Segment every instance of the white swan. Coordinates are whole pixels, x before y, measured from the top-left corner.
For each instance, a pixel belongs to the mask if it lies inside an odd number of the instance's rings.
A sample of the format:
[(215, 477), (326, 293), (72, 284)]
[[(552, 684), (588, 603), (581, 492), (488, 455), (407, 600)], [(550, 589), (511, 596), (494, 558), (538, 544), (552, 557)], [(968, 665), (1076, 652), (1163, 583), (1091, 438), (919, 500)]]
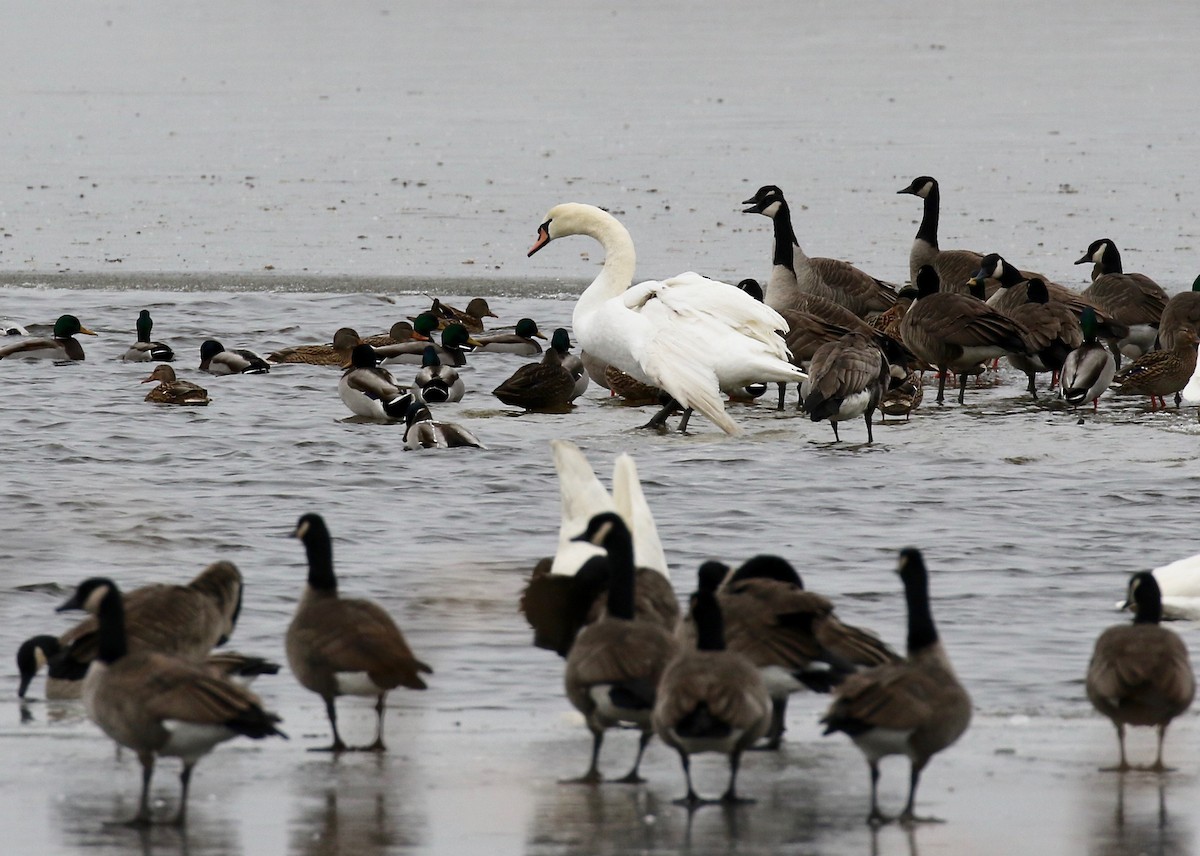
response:
[(635, 463), (627, 453), (617, 457), (614, 467), (612, 496), (605, 488), (596, 475), (589, 461), (576, 444), (568, 440), (551, 440), (553, 458), (559, 478), (561, 498), (561, 522), (558, 547), (551, 568), (551, 574), (574, 575), (591, 557), (605, 554), (602, 549), (589, 543), (572, 540), (585, 529), (592, 516), (607, 511), (617, 511), (626, 522), (634, 538), (635, 566), (655, 570), (669, 579), (669, 571), (653, 517), (641, 488)]
[[(573, 312), (573, 330), (582, 349), (646, 383), (662, 388), (685, 410), (684, 429), (690, 409), (698, 410), (731, 436), (741, 431), (724, 410), (720, 391), (738, 389), (757, 382), (801, 382), (807, 375), (788, 361), (789, 353), (780, 333), (788, 324), (778, 313), (732, 286), (688, 272), (664, 281), (647, 281), (631, 286), (637, 258), (629, 232), (616, 218), (595, 206), (567, 202), (550, 209), (528, 254), (532, 255), (556, 237), (580, 234), (595, 238), (605, 249), (602, 271), (580, 297)], [(670, 410), (665, 408), (651, 420), (650, 426), (661, 426)]]

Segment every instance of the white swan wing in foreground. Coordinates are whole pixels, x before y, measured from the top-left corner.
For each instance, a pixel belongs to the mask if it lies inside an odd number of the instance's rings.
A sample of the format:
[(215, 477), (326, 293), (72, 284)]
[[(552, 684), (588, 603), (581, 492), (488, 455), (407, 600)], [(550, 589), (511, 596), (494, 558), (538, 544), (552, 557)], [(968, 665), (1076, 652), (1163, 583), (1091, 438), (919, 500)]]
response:
[(612, 494), (618, 514), (624, 519), (632, 533), (634, 543), (635, 567), (657, 571), (669, 580), (670, 575), (662, 545), (653, 516), (643, 491), (635, 462), (630, 455), (624, 453), (617, 457), (614, 465)]
[(559, 479), (561, 499), (561, 521), (558, 546), (551, 568), (551, 574), (574, 575), (589, 558), (606, 554), (603, 549), (588, 542), (572, 540), (585, 530), (592, 516), (616, 509), (612, 498), (597, 477), (590, 463), (577, 445), (569, 441), (556, 439), (551, 441), (553, 459)]

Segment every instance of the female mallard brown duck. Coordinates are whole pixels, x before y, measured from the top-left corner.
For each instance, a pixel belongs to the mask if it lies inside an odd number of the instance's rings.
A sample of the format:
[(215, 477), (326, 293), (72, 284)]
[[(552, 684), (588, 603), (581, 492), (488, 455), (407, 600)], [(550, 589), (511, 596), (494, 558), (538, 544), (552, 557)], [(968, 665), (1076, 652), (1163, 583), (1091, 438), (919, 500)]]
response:
[(486, 299), (477, 297), (468, 302), (465, 310), (461, 310), (443, 303), (435, 297), (428, 312), (436, 316), (443, 326), (453, 323), (461, 324), (468, 332), (475, 333), (482, 332), (484, 328), (483, 319), (487, 317), (496, 318), (496, 314), (491, 311)]
[(534, 339), (543, 339), (547, 338), (538, 330), (536, 322), (528, 318), (522, 318), (517, 324), (513, 333), (501, 333), (475, 337), (479, 344), (475, 347), (477, 351), (491, 353), (507, 353), (528, 356), (542, 352), (542, 346)]
[(893, 379), (893, 383), (883, 396), (878, 407), (883, 416), (903, 416), (907, 422), (911, 413), (919, 406), (923, 398), (923, 372), (914, 369), (902, 380)]
[(51, 359), (57, 361), (83, 361), (85, 357), (82, 345), (73, 337), (78, 334), (93, 335), (97, 334), (81, 325), (77, 317), (69, 314), (60, 316), (54, 325), (52, 338), (40, 337), (27, 337), (0, 348), (0, 359), (14, 355), (29, 358)]
[(580, 357), (570, 353), (570, 338), (565, 328), (557, 328), (551, 336), (551, 347), (558, 352), (562, 359), (562, 365), (571, 373), (575, 380), (575, 386), (569, 400), (577, 398), (586, 390), (589, 384), (589, 376), (583, 361)]
[(618, 395), (631, 405), (638, 406), (650, 404), (659, 404), (662, 396), (662, 390), (658, 387), (642, 383), (614, 366), (608, 364), (604, 374), (605, 383), (612, 394)]
[(148, 310), (142, 309), (136, 322), (137, 340), (125, 353), (121, 358), (126, 361), (137, 361), (144, 362), (148, 361), (169, 362), (174, 360), (174, 354), (172, 349), (164, 343), (151, 341), (151, 334), (153, 322)]
[(1175, 347), (1171, 350), (1152, 351), (1139, 357), (1130, 365), (1118, 373), (1110, 386), (1120, 394), (1143, 394), (1151, 396), (1151, 409), (1157, 409), (1156, 399), (1164, 409), (1166, 405), (1164, 396), (1179, 393), (1188, 383), (1197, 366), (1197, 334), (1185, 328), (1175, 335)]
[(331, 344), (314, 344), (294, 346), (275, 351), (267, 356), (268, 361), (274, 363), (344, 366), (349, 362), (351, 353), (356, 345), (361, 342), (359, 335), (353, 328), (343, 327), (336, 330)]
[[(428, 331), (424, 334), (418, 334), (413, 324), (406, 320), (401, 320), (392, 325), (387, 333), (373, 335), (362, 339), (362, 343), (369, 344), (376, 348), (398, 344), (407, 343), (415, 339), (422, 341), (429, 341)], [(428, 329), (429, 331), (436, 330), (437, 326), (436, 321)]]
[(205, 406), (211, 402), (205, 389), (189, 381), (177, 379), (174, 369), (166, 364), (160, 364), (141, 383), (147, 383), (158, 381), (159, 385), (155, 387), (145, 396), (145, 400), (150, 402), (189, 406)]
[(559, 409), (565, 407), (573, 397), (576, 379), (563, 364), (560, 352), (554, 346), (545, 350), (542, 361), (524, 365), (493, 390), (493, 394), (506, 404), (523, 408), (528, 411), (537, 410)]

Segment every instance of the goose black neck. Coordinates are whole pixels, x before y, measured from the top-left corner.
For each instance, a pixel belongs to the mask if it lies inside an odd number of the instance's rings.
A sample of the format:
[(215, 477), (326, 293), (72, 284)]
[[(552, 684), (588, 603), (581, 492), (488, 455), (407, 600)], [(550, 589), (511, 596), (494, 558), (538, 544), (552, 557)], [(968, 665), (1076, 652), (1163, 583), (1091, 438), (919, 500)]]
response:
[(930, 188), (924, 199), (923, 216), (916, 235), (917, 240), (923, 240), (936, 249), (938, 245), (938, 233), (940, 202), (940, 191), (938, 186), (935, 182)]
[(910, 656), (937, 643), (939, 639), (931, 612), (928, 593), (928, 579), (924, 567), (906, 571), (903, 577), (905, 588), (908, 617), (907, 649)]
[(310, 527), (303, 538), (309, 566), (307, 582), (311, 588), (321, 591), (332, 592), (336, 591), (337, 585), (333, 564), (331, 539), (328, 530), (323, 527)]
[(692, 609), (692, 616), (697, 630), (697, 649), (704, 651), (720, 651), (725, 650), (723, 619), (720, 607), (714, 594), (706, 591), (700, 591), (695, 594)]
[(607, 601), (607, 610), (611, 616), (626, 620), (634, 620), (634, 603), (635, 573), (633, 543), (629, 531), (623, 527), (613, 527), (606, 537), (603, 545), (607, 553), (610, 574)]
[(791, 219), (790, 210), (787, 203), (781, 200), (775, 214), (772, 218), (774, 235), (773, 266), (783, 266), (794, 271), (793, 247), (798, 245)]
[(1115, 244), (1109, 241), (1106, 246), (1101, 258), (1100, 267), (1102, 274), (1119, 274), (1123, 273), (1123, 264), (1120, 253)]
[(1162, 621), (1163, 613), (1161, 599), (1157, 599), (1152, 601), (1137, 603), (1137, 610), (1133, 622), (1135, 624), (1158, 624)]
[(98, 659), (107, 664), (115, 663), (127, 654), (127, 647), (123, 601), (120, 592), (114, 588), (110, 588), (100, 602), (97, 614), (98, 624)]

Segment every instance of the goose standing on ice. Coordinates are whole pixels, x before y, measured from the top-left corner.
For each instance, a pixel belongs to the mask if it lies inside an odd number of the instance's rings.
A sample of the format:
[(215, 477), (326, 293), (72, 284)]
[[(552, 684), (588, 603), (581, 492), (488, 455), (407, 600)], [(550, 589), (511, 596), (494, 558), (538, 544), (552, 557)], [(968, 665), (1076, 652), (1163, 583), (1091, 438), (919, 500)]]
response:
[(616, 218), (596, 206), (568, 202), (550, 209), (528, 254), (533, 255), (555, 238), (580, 234), (594, 238), (605, 248), (604, 268), (578, 300), (571, 323), (581, 348), (646, 383), (660, 387), (673, 399), (646, 425), (660, 429), (676, 406), (684, 407), (683, 430), (693, 409), (698, 410), (730, 436), (742, 430), (725, 412), (720, 391), (768, 381), (800, 382), (808, 376), (789, 362), (789, 354), (780, 332), (788, 326), (778, 313), (732, 286), (688, 272), (664, 281), (648, 281), (632, 286), (637, 257), (628, 231)]

